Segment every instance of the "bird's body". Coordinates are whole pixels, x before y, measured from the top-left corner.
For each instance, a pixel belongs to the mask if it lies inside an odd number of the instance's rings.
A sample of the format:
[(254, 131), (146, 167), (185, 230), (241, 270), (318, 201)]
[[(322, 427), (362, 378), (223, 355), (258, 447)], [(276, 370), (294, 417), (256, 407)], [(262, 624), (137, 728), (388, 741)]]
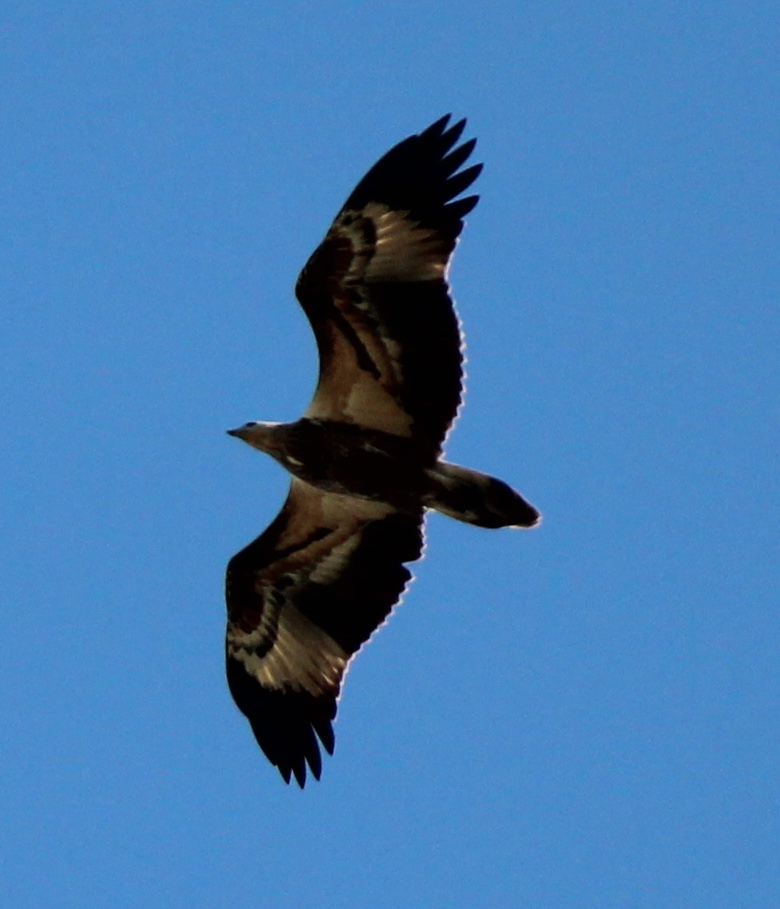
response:
[(416, 440), (343, 422), (304, 418), (294, 423), (253, 423), (229, 433), (272, 456), (294, 476), (312, 486), (330, 493), (384, 503), (403, 513), (417, 516), (426, 508), (437, 510), (464, 522), (492, 528), (507, 526), (531, 527), (538, 520), (538, 512), (510, 487), (495, 478), (434, 458), (428, 447), (419, 445)]
[(303, 787), (307, 765), (318, 779), (322, 764), (317, 740), (332, 754), (336, 702), (349, 660), (391, 611), (412, 576), (404, 564), (421, 557), (425, 509), (434, 509), (462, 521), (484, 527), (532, 527), (540, 515), (520, 494), (498, 479), (442, 460), (442, 445), (457, 413), (462, 398), (462, 341), (445, 274), (465, 215), (476, 205), (477, 196), (454, 200), (477, 177), (481, 164), (458, 171), (474, 147), (474, 139), (454, 149), (466, 121), (447, 128), (447, 116), (416, 136), (409, 137), (384, 156), (360, 182), (300, 275), (295, 292), (314, 328), (320, 359), (320, 377), (315, 397), (303, 418), (293, 423), (250, 423), (229, 432), (276, 459), (294, 476), (286, 504), (266, 532), (230, 560), (225, 584), (228, 609), (227, 668), (229, 687), (264, 752), (289, 783), (292, 773)]
[[(430, 454), (416, 444), (414, 440), (344, 422), (304, 418), (291, 424), (259, 424), (248, 428), (242, 438), (254, 447), (269, 454), (299, 479), (327, 492), (386, 502), (403, 511), (413, 513), (420, 511), (425, 490), (425, 469), (434, 466)], [(233, 430), (236, 436), (245, 430)]]

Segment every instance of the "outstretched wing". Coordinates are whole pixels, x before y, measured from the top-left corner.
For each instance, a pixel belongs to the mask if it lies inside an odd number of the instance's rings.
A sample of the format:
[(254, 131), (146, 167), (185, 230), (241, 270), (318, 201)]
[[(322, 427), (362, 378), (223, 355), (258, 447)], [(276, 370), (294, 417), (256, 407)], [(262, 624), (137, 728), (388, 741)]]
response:
[(227, 569), (226, 594), (228, 607), (227, 648), (227, 681), (237, 705), (248, 719), (259, 745), (288, 783), (292, 773), (302, 788), (305, 784), (307, 763), (316, 779), (320, 778), (321, 758), (317, 736), (328, 753), (334, 752), (333, 723), (340, 686), (350, 658), (381, 624), (400, 597), (412, 574), (402, 563), (419, 559), (423, 544), (423, 517), (396, 513), (390, 506), (325, 492), (293, 478), (288, 498), (280, 514), (261, 536), (231, 559)]
[(458, 410), (462, 387), (462, 338), (447, 282), (447, 267), (466, 216), (478, 202), (477, 195), (451, 201), (474, 182), (483, 165), (459, 170), (474, 149), (475, 139), (454, 148), (465, 127), (465, 119), (448, 128), (448, 115), (418, 135), (411, 136), (393, 148), (360, 181), (297, 280), (296, 294), (312, 325), (319, 349), (320, 369), (318, 388), (305, 416), (349, 422), (420, 440), (436, 456)]

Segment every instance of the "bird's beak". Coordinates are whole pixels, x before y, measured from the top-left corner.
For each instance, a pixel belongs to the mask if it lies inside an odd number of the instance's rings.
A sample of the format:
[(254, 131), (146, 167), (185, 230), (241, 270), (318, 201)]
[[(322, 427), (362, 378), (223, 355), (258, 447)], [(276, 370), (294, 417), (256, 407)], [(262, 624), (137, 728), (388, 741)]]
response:
[(239, 428), (227, 430), (227, 434), (233, 437), (244, 439), (246, 438), (246, 429), (243, 427), (239, 427)]

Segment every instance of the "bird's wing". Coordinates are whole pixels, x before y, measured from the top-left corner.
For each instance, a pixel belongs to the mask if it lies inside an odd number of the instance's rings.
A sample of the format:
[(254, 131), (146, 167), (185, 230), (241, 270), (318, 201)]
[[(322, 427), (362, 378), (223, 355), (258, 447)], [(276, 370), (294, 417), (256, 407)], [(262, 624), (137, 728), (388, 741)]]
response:
[(423, 517), (396, 513), (390, 506), (325, 492), (293, 478), (287, 501), (277, 518), (261, 536), (231, 559), (227, 569), (226, 594), (228, 607), (227, 648), (227, 676), (232, 696), (249, 721), (262, 750), (288, 783), (292, 773), (303, 788), (307, 765), (318, 780), (322, 764), (317, 736), (329, 754), (334, 750), (333, 720), (342, 679), (350, 659), (388, 615), (412, 576), (403, 563), (419, 559), (423, 545)]
[(318, 386), (306, 417), (344, 421), (416, 439), (436, 456), (457, 413), (462, 391), (462, 337), (447, 282), (447, 268), (466, 214), (478, 203), (477, 195), (452, 201), (478, 177), (482, 164), (459, 170), (472, 152), (476, 139), (454, 148), (464, 130), (465, 120), (450, 127), (446, 116), (421, 133), (407, 138), (388, 152), (359, 182), (299, 277), (295, 292), (313, 327), (319, 351), (320, 371)]

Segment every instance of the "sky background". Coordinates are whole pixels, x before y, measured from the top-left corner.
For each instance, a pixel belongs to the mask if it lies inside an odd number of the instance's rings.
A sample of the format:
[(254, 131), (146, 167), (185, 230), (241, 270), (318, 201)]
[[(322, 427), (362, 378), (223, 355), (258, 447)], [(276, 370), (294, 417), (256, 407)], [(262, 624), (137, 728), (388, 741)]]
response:
[[(773, 2), (443, 2), (3, 2), (0, 12), (0, 485), (2, 489), (0, 649), (0, 904), (18, 909), (146, 906), (286, 908), (775, 909), (780, 903), (779, 364), (780, 8)], [(450, 459), (497, 474), (517, 486), (546, 516), (538, 531), (490, 532), (431, 516), (427, 552), (403, 605), (353, 665), (339, 711), (336, 754), (304, 792), (282, 784), (231, 701), (223, 675), (223, 566), (278, 513), (288, 482), (280, 467), (223, 433), (248, 419), (295, 420), (307, 406), (317, 374), (314, 338), (293, 296), (294, 278), (355, 183), (384, 150), (449, 111), (467, 117), (485, 168), (451, 275), (469, 345), (467, 405), (447, 451)]]

